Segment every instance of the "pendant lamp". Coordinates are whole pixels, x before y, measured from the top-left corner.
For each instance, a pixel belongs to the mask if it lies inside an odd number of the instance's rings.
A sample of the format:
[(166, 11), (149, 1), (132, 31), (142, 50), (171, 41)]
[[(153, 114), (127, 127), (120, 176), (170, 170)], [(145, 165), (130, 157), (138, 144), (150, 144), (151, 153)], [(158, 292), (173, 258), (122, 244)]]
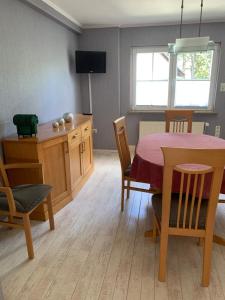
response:
[(180, 33), (180, 37), (178, 40), (177, 38), (175, 43), (169, 43), (168, 46), (168, 52), (171, 53), (175, 53), (173, 54), (184, 52), (192, 52), (201, 51), (214, 50), (215, 46), (215, 42), (211, 41), (209, 36), (206, 36), (202, 37), (201, 34), (202, 16), (203, 4), (203, 0), (201, 0), (200, 13), (199, 28), (199, 32), (197, 37), (186, 38), (182, 38), (183, 17), (184, 1), (185, 0), (182, 0), (181, 5), (181, 12)]

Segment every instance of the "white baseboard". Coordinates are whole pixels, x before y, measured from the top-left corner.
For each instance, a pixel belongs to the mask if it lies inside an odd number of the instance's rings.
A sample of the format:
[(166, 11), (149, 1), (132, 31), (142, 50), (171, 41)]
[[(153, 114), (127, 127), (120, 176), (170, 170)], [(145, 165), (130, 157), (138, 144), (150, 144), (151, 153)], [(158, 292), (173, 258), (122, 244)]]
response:
[(96, 153), (107, 153), (105, 152), (110, 153), (115, 153), (119, 152), (115, 149), (94, 149), (92, 150)]
[(137, 146), (133, 145), (129, 145), (130, 152), (133, 153), (135, 152), (135, 147)]
[[(117, 149), (94, 149), (93, 151), (96, 153), (116, 153), (118, 152)], [(130, 152), (133, 154), (135, 151), (135, 145), (129, 145)]]

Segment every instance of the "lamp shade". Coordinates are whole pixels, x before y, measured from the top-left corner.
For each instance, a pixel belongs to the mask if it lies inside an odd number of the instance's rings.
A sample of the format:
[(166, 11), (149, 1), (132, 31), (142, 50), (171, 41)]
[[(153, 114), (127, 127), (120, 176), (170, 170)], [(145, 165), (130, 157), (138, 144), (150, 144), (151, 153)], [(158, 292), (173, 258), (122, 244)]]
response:
[(205, 36), (207, 37), (200, 37), (188, 38), (184, 38), (176, 39), (176, 43), (175, 44), (173, 43), (168, 44), (169, 49), (168, 52), (171, 53), (190, 52), (205, 51), (210, 50), (214, 50), (215, 46), (215, 44), (214, 42), (209, 40), (209, 36)]

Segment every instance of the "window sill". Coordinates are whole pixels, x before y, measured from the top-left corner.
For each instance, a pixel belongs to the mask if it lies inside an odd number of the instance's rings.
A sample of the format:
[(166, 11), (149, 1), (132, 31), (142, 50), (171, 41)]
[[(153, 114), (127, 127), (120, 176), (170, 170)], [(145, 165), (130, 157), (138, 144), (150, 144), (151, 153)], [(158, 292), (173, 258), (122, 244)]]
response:
[[(132, 110), (128, 111), (128, 114), (140, 114), (138, 113), (143, 114), (145, 113), (150, 114), (160, 114), (165, 113), (165, 109), (161, 110)], [(194, 110), (194, 114), (202, 114), (213, 115), (217, 115), (218, 113), (214, 111), (200, 110)]]

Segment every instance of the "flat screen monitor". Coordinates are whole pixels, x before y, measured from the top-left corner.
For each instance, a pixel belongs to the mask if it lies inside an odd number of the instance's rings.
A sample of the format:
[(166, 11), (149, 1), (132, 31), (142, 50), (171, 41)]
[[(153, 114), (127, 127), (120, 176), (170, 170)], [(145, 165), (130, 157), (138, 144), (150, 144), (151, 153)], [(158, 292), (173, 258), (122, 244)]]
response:
[(76, 72), (79, 73), (106, 73), (106, 52), (100, 51), (76, 51)]

